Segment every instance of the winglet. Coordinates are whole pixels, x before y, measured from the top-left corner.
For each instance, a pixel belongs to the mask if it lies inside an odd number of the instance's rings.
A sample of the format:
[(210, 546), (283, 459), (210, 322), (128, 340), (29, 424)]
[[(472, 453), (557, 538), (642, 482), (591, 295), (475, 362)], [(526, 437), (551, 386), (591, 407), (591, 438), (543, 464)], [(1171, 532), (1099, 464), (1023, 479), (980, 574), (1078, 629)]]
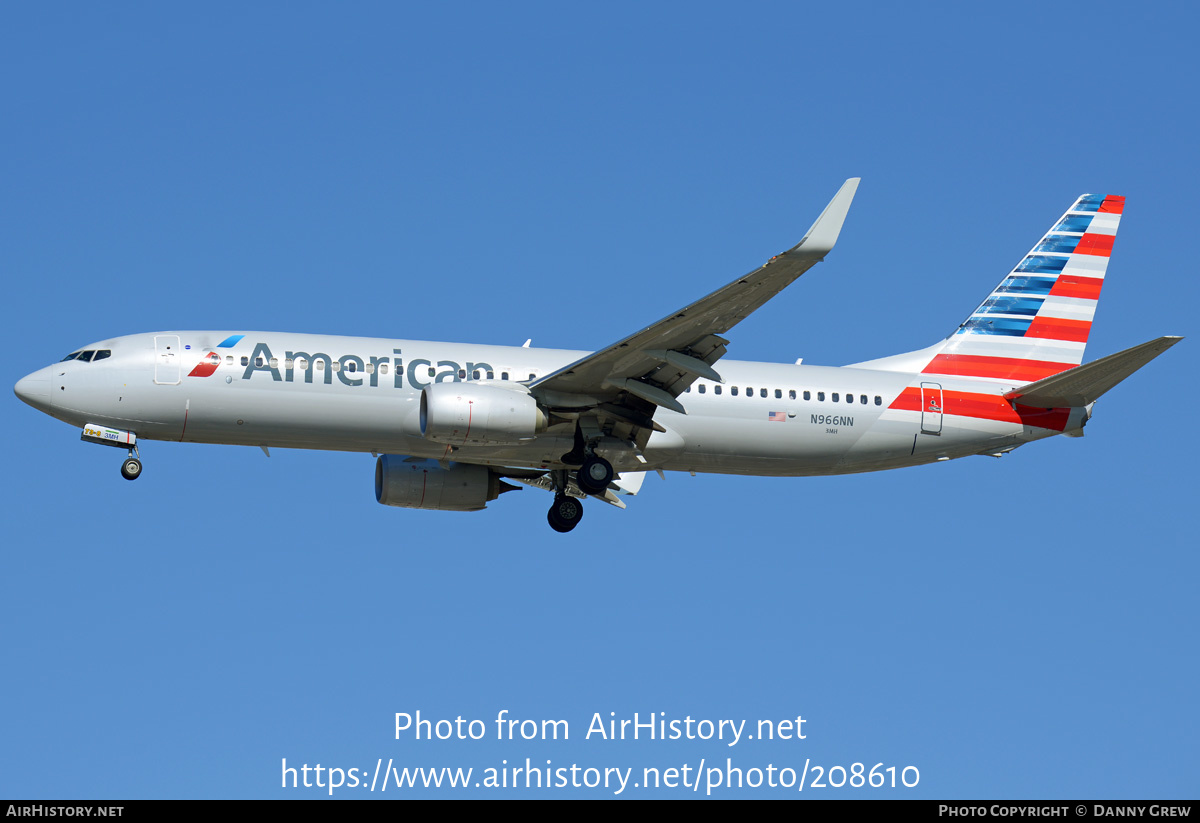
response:
[(849, 178), (842, 186), (796, 247), (791, 251), (802, 251), (806, 254), (824, 256), (833, 248), (837, 240), (861, 178)]

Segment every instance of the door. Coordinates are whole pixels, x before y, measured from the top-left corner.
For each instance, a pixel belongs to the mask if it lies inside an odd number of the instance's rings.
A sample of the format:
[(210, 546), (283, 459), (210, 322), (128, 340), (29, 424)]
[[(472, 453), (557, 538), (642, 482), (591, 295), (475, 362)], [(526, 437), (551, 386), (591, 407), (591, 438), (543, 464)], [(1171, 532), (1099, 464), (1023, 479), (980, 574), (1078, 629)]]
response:
[(943, 406), (943, 394), (941, 384), (922, 382), (921, 387), (922, 406), (921, 429), (922, 434), (940, 435), (942, 430)]
[(157, 335), (155, 339), (155, 359), (154, 382), (160, 385), (176, 385), (181, 382), (180, 373), (181, 368), (180, 359), (180, 338), (176, 335)]

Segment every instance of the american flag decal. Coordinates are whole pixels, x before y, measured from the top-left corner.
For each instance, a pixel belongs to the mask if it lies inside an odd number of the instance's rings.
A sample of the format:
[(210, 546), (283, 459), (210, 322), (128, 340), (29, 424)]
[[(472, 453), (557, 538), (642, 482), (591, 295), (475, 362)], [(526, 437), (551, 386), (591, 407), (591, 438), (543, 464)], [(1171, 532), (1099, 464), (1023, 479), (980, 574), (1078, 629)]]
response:
[(783, 412), (777, 412), (773, 411), (768, 413), (768, 418), (767, 418), (769, 422), (785, 422), (786, 418), (786, 414)]

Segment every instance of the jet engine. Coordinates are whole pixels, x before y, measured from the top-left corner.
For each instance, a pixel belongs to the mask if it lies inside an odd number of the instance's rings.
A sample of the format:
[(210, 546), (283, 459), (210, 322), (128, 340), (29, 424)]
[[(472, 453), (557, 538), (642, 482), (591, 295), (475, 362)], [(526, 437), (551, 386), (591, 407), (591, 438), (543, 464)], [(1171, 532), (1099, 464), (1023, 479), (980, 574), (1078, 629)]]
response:
[(422, 436), (433, 441), (457, 446), (468, 445), (515, 445), (532, 438), (547, 428), (547, 417), (524, 386), (513, 384), (504, 386), (464, 382), (433, 383), (423, 389), (420, 404), (420, 429)]
[(402, 455), (382, 455), (376, 460), (375, 491), (378, 503), (391, 506), (450, 511), (476, 511), (485, 508), (487, 502), (496, 499), (501, 493), (521, 488), (505, 482), (492, 470), (484, 466), (461, 463), (450, 463), (446, 469), (437, 461), (429, 459), (407, 458)]

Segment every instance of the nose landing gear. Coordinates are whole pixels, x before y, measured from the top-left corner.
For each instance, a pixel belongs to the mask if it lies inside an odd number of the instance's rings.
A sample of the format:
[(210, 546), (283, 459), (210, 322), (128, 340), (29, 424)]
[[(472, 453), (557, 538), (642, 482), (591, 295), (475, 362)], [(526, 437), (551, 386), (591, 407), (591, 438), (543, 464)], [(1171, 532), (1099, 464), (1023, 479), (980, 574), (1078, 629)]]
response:
[(121, 475), (128, 480), (135, 480), (141, 475), (142, 465), (138, 451), (136, 434), (130, 431), (120, 430), (97, 424), (86, 423), (80, 436), (82, 441), (113, 447), (127, 449), (128, 456), (123, 462), (121, 468)]

